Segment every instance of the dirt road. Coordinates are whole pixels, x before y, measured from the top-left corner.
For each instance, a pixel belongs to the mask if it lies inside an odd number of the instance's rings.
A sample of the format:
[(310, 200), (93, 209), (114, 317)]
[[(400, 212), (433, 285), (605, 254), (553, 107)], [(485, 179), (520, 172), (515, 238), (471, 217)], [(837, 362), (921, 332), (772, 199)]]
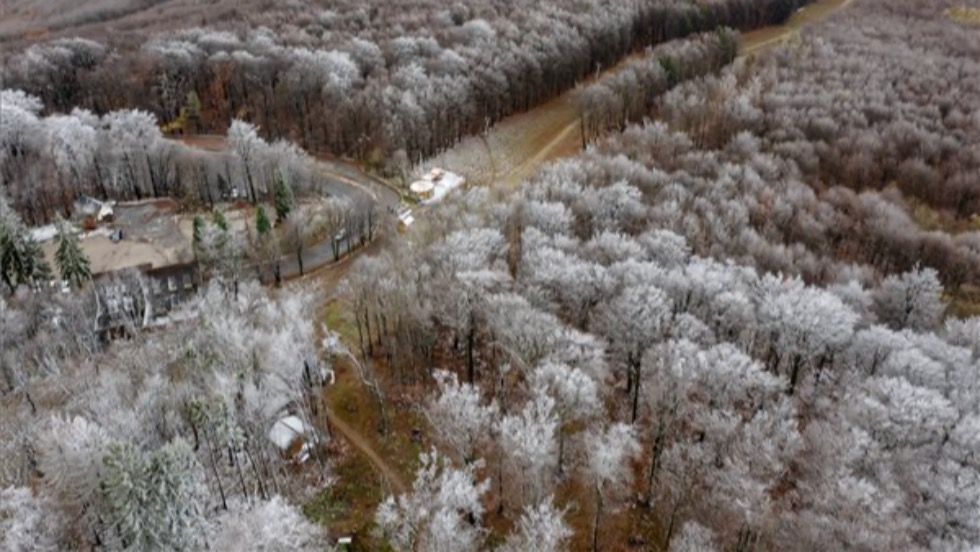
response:
[[(573, 100), (574, 90), (569, 90), (556, 98), (529, 111), (506, 118), (495, 126), (486, 135), (466, 138), (453, 148), (427, 161), (426, 167), (439, 166), (463, 175), (470, 183), (478, 185), (502, 185), (512, 188), (534, 173), (541, 164), (576, 153), (582, 148), (578, 116)], [(755, 53), (783, 42), (797, 33), (803, 27), (823, 20), (849, 4), (852, 0), (819, 0), (798, 11), (783, 25), (767, 27), (742, 34), (740, 55)], [(606, 71), (616, 71), (616, 65)]]
[(398, 475), (374, 450), (365, 438), (357, 431), (344, 421), (330, 408), (325, 408), (325, 413), (331, 429), (340, 435), (363, 456), (369, 460), (374, 468), (387, 482), (390, 487), (390, 491), (396, 494), (401, 494), (407, 492), (408, 488)]
[(742, 43), (739, 56), (744, 56), (762, 51), (782, 43), (794, 36), (804, 27), (824, 20), (837, 11), (846, 7), (851, 4), (854, 0), (822, 0), (811, 4), (795, 12), (787, 22), (782, 25), (766, 27), (748, 32), (742, 34)]

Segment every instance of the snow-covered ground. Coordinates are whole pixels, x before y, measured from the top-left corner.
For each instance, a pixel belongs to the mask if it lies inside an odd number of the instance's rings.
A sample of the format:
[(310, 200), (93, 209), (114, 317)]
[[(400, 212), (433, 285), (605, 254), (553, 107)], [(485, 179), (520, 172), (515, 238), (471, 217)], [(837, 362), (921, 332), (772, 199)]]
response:
[[(30, 233), (33, 240), (39, 243), (42, 243), (54, 240), (58, 234), (58, 226), (53, 224), (43, 226), (30, 228)], [(78, 228), (72, 227), (78, 233), (80, 238), (84, 240), (92, 237), (101, 236), (107, 237), (111, 234), (112, 230), (106, 227), (102, 227), (88, 232), (80, 232)]]
[(56, 225), (52, 224), (30, 229), (30, 233), (33, 240), (39, 243), (41, 243), (52, 240), (58, 235), (58, 229)]

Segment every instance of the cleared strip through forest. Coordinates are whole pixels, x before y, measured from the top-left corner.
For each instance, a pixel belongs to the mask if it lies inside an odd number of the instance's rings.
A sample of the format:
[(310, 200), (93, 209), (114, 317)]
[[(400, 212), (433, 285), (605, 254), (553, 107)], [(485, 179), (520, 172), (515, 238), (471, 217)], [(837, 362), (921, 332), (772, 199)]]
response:
[[(439, 166), (466, 176), (469, 182), (479, 185), (499, 184), (512, 188), (534, 173), (541, 164), (576, 153), (581, 149), (580, 122), (573, 98), (577, 88), (569, 90), (555, 98), (526, 112), (507, 117), (489, 130), (485, 135), (468, 137), (452, 148), (428, 161), (425, 166)], [(820, 0), (798, 10), (785, 24), (766, 27), (741, 34), (740, 56), (757, 52), (779, 44), (806, 26), (822, 21), (854, 0)], [(600, 80), (618, 71), (624, 63), (643, 54), (636, 54), (625, 58), (579, 86)]]

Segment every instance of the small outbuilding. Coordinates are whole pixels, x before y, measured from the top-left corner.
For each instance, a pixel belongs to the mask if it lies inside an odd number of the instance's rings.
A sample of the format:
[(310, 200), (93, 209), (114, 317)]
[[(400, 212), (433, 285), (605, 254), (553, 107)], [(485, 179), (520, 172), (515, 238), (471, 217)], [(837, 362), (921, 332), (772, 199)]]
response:
[(279, 449), (283, 456), (298, 463), (302, 463), (309, 459), (315, 439), (316, 431), (296, 415), (289, 415), (278, 420), (270, 429), (268, 435), (269, 440)]
[(425, 180), (420, 180), (413, 182), (410, 186), (410, 190), (414, 195), (420, 199), (428, 199), (432, 197), (435, 187), (432, 181)]
[(435, 203), (439, 202), (442, 198), (452, 191), (465, 185), (465, 179), (461, 176), (455, 173), (439, 168), (433, 168), (419, 179), (410, 185), (410, 190), (418, 199), (421, 204)]
[(91, 217), (97, 222), (112, 222), (114, 215), (113, 204), (104, 202), (88, 196), (84, 196), (75, 201), (75, 211), (86, 217)]
[(402, 230), (407, 230), (414, 222), (414, 217), (410, 209), (403, 209), (398, 213), (399, 229)]

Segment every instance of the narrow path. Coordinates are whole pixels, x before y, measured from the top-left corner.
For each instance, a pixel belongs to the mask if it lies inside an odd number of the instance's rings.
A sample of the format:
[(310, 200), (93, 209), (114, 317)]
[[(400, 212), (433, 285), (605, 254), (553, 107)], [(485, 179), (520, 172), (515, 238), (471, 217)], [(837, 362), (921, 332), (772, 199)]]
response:
[(399, 494), (407, 492), (408, 488), (398, 475), (374, 450), (370, 444), (362, 435), (343, 420), (329, 407), (324, 407), (326, 417), (330, 425), (331, 431), (335, 431), (344, 437), (360, 454), (368, 459), (376, 471), (385, 478), (392, 492)]
[(834, 13), (845, 8), (853, 2), (853, 0), (820, 0), (807, 5), (796, 12), (782, 25), (766, 27), (747, 32), (742, 34), (742, 44), (738, 55), (742, 57), (779, 44), (798, 34), (800, 30), (807, 26), (824, 20)]
[(577, 118), (571, 122), (529, 159), (525, 161), (519, 166), (511, 170), (507, 175), (505, 183), (512, 187), (517, 185), (531, 175), (537, 167), (545, 161), (550, 160), (556, 157), (556, 152), (567, 151), (573, 142), (577, 146), (579, 139), (580, 120)]

